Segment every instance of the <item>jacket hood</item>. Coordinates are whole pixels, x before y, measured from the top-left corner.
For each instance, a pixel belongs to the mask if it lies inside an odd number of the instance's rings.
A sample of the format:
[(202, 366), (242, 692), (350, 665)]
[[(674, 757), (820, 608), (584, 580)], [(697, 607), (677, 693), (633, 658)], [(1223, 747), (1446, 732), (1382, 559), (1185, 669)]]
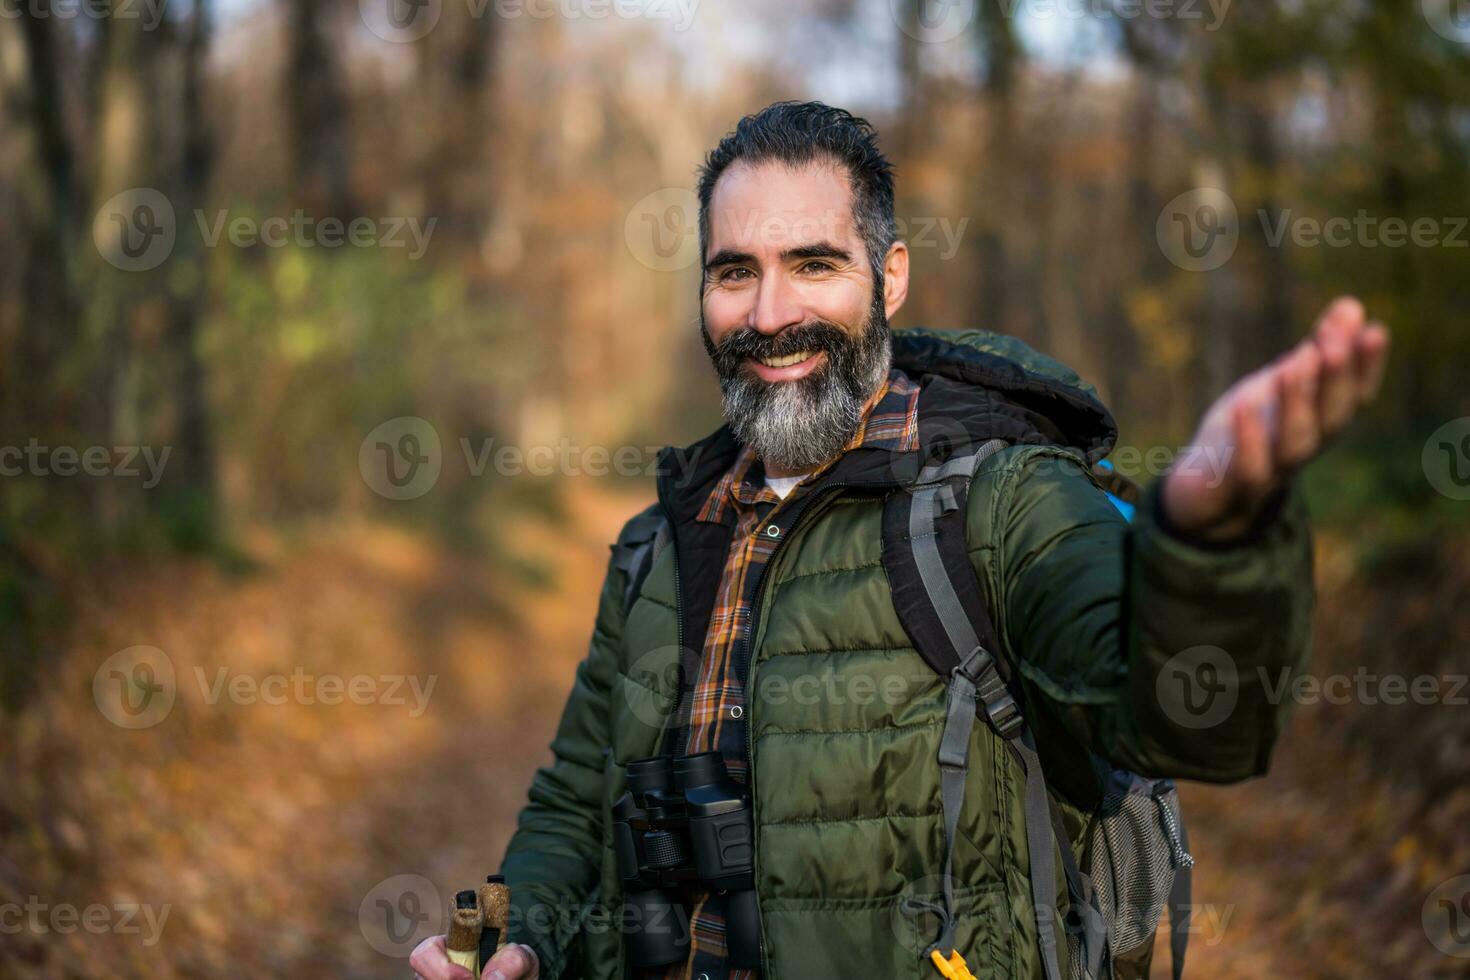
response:
[(947, 434), (972, 439), (1002, 438), (1013, 443), (1061, 445), (1079, 450), (1092, 464), (1109, 454), (1117, 438), (1116, 422), (1098, 397), (1095, 389), (1069, 368), (1012, 337), (981, 330), (942, 331), (919, 327), (893, 331), (893, 363), (923, 387), (919, 408), (921, 441), (928, 455)]

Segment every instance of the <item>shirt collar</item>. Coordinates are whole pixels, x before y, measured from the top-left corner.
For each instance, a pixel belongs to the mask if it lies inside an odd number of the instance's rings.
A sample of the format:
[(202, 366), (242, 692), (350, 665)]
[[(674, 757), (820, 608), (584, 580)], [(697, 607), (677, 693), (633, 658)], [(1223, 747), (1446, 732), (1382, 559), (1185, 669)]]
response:
[[(808, 475), (803, 481), (814, 479), (833, 465), (845, 453), (858, 448), (875, 448), (908, 453), (919, 446), (918, 411), (919, 385), (898, 369), (891, 369), (888, 377), (866, 403), (857, 429), (839, 454)], [(738, 512), (768, 498), (771, 503), (782, 499), (764, 484), (764, 469), (749, 445), (743, 445), (731, 467), (714, 486), (696, 518), (702, 521), (721, 523), (733, 509)]]

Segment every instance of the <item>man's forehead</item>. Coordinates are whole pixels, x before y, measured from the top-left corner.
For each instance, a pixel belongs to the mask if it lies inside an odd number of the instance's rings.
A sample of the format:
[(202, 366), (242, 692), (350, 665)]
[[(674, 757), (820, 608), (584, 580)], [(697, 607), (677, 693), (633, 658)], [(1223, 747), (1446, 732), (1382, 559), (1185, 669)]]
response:
[(733, 164), (716, 182), (709, 206), (709, 253), (729, 248), (752, 252), (773, 251), (814, 241), (849, 242), (858, 238), (851, 207), (852, 192), (848, 176), (838, 162), (822, 160), (793, 165), (778, 161)]

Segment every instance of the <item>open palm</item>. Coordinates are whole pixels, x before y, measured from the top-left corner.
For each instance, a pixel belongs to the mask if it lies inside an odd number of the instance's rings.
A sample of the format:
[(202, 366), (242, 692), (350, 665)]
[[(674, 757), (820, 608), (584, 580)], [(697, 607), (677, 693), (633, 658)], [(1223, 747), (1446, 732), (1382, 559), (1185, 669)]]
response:
[[(1249, 530), (1262, 508), (1295, 471), (1315, 457), (1330, 438), (1349, 423), (1360, 407), (1374, 398), (1382, 382), (1390, 339), (1383, 324), (1367, 321), (1362, 304), (1353, 297), (1341, 297), (1328, 306), (1311, 335), (1282, 356), (1238, 381), (1207, 410), (1189, 448), (1166, 476), (1161, 498), (1169, 522), (1181, 531), (1206, 540), (1227, 541)], [(1205, 464), (1225, 460), (1225, 469)]]

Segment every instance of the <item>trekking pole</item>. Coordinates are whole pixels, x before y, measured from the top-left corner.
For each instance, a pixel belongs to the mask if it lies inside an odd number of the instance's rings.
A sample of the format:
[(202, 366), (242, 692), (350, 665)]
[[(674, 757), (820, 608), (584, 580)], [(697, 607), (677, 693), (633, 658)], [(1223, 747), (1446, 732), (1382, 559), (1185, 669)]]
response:
[(450, 961), (469, 970), (478, 977), (481, 965), (478, 960), (480, 953), (480, 943), (484, 922), (484, 915), (478, 904), (476, 892), (472, 890), (464, 890), (456, 894), (447, 937), (447, 954)]
[(505, 945), (508, 928), (510, 890), (502, 875), (487, 875), (486, 883), (479, 887), (479, 901), (484, 917), (484, 927), (479, 939), (479, 953), (481, 970), (500, 947)]

